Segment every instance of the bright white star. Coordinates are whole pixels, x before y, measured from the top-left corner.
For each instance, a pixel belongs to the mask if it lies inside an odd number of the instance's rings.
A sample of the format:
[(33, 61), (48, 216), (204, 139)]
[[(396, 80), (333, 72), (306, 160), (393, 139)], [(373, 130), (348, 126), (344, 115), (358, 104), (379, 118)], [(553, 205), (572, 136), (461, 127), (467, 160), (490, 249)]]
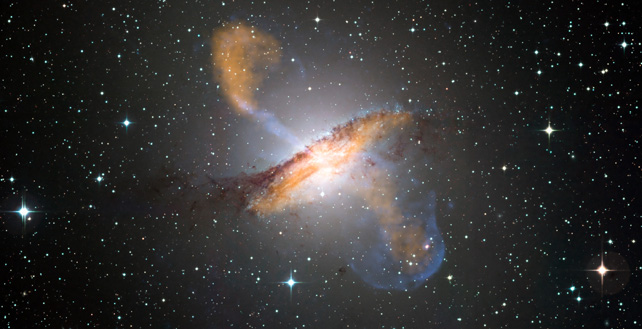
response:
[(280, 283), (286, 284), (289, 286), (290, 294), (290, 300), (292, 297), (292, 292), (294, 285), (300, 283), (293, 279), (292, 272), (290, 272), (290, 276), (288, 281), (282, 282)]
[(318, 17), (316, 17), (315, 20), (316, 23), (319, 23), (321, 19)]
[[(20, 208), (16, 210), (10, 212), (20, 215), (21, 220), (23, 227), (23, 232), (21, 233), (25, 234), (26, 232), (26, 228), (27, 222), (31, 220), (31, 214), (40, 212), (38, 211), (33, 211), (28, 208), (24, 200), (24, 195), (23, 197)], [(0, 211), (1, 212), (6, 212), (4, 211)]]
[(19, 212), (19, 213), (22, 217), (26, 217), (30, 212), (27, 208), (23, 206), (18, 212)]
[(126, 128), (127, 127), (132, 123), (126, 119), (123, 123), (123, 126), (124, 124)]
[(544, 130), (548, 135), (551, 135), (554, 131), (550, 125)]

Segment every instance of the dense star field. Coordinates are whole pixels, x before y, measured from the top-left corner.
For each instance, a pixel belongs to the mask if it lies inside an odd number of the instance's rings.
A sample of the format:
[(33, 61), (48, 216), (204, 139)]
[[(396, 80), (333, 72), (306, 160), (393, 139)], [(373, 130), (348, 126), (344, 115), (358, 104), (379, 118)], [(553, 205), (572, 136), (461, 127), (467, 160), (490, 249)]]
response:
[(3, 328), (630, 328), (641, 327), (642, 162), (640, 98), (642, 78), (641, 31), (637, 1), (164, 1), (131, 2), (41, 1), (3, 1), (0, 5), (0, 233), (2, 288), (0, 323)]

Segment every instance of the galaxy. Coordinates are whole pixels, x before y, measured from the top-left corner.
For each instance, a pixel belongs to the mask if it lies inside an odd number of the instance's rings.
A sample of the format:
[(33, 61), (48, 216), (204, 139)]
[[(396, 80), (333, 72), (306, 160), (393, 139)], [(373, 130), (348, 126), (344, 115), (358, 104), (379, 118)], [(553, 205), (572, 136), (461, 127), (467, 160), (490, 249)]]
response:
[[(316, 199), (325, 198), (327, 189), (332, 195), (339, 185), (343, 193), (362, 197), (380, 229), (381, 246), (365, 248), (380, 251), (376, 252), (363, 251), (358, 261), (368, 267), (368, 277), (379, 271), (387, 277), (370, 281), (375, 287), (393, 289), (407, 289), (408, 282), (413, 286), (423, 283), (424, 279), (434, 272), (443, 259), (443, 241), (435, 224), (434, 213), (434, 192), (422, 200), (413, 200), (427, 213), (419, 212), (421, 218), (405, 216), (403, 207), (412, 205), (399, 201), (400, 192), (396, 190), (395, 179), (391, 178), (397, 160), (405, 154), (413, 154), (407, 145), (415, 139), (418, 146), (421, 142), (421, 130), (411, 128), (412, 115), (408, 113), (379, 111), (352, 121), (346, 125), (334, 128), (332, 135), (318, 141), (285, 162), (260, 173), (231, 180), (225, 180), (218, 184), (223, 194), (228, 191), (241, 190), (232, 194), (247, 202), (246, 210), (261, 216), (299, 208), (301, 204), (314, 203)], [(387, 130), (400, 130), (394, 138), (386, 135)], [(401, 131), (405, 125), (407, 130), (414, 130), (416, 135)], [(374, 143), (378, 152), (367, 152)], [(414, 154), (424, 150), (417, 146)], [(323, 186), (323, 192), (318, 192), (319, 186)], [(322, 204), (330, 203), (323, 199)]]
[(640, 247), (641, 216), (640, 123), (640, 25), (634, 1), (534, 2), (488, 1), (268, 1), (162, 2), (2, 2), (0, 14), (2, 60), (0, 80), (0, 214), (3, 284), (0, 323), (7, 328), (635, 328), (641, 325)]

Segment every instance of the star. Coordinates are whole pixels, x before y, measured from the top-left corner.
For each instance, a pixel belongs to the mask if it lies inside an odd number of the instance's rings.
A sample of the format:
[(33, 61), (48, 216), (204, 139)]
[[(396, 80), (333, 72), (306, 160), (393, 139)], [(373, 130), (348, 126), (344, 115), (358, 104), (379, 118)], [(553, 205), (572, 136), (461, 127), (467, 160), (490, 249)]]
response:
[(125, 128), (126, 132), (128, 128), (133, 122), (129, 121), (127, 117), (123, 122), (120, 123), (125, 127)]
[(102, 183), (103, 177), (102, 176), (98, 176), (96, 179), (96, 181), (100, 183), (101, 181)]
[(24, 205), (18, 212), (23, 218), (27, 216), (30, 212)]
[(28, 209), (24, 201), (24, 196), (21, 203), (21, 208), (14, 212), (18, 214), (22, 217), (23, 224), (25, 224), (25, 220), (32, 211)]
[(294, 280), (292, 275), (292, 271), (290, 271), (290, 277), (286, 282), (280, 282), (286, 284), (289, 286), (290, 292), (290, 300), (292, 297), (292, 291), (295, 284), (300, 283)]
[(548, 137), (549, 146), (550, 146), (550, 142), (551, 134), (554, 132), (559, 131), (554, 129), (551, 127), (550, 120), (546, 129), (542, 130), (543, 131), (547, 133)]
[(314, 19), (316, 23), (319, 23), (321, 19), (317, 16), (315, 19)]
[(601, 265), (596, 271), (602, 275), (603, 277), (608, 271), (608, 270), (602, 263)]
[(14, 211), (8, 211), (18, 214), (21, 218), (23, 234), (25, 234), (27, 221), (28, 221), (32, 220), (30, 214), (35, 213), (38, 211), (33, 211), (28, 208), (24, 200), (24, 196), (23, 196), (20, 208)]
[(550, 120), (546, 129), (545, 127), (544, 131), (543, 129), (542, 131), (546, 132), (548, 135), (550, 140), (550, 135), (554, 132), (559, 131), (557, 130), (552, 128), (551, 123), (550, 125)]
[(295, 281), (292, 276), (292, 273), (290, 273), (290, 277), (288, 281), (287, 281), (281, 283), (284, 283), (290, 286), (290, 291), (292, 291), (292, 287), (296, 284), (299, 283)]
[(623, 49), (627, 49), (625, 48), (629, 45), (625, 42), (627, 41), (623, 41), (621, 44), (621, 47), (622, 45)]
[(590, 271), (599, 273), (600, 277), (600, 287), (601, 293), (603, 296), (604, 292), (604, 285), (605, 275), (609, 272), (613, 271), (617, 271), (617, 269), (609, 269), (605, 266), (604, 262), (604, 258), (606, 254), (603, 249), (603, 241), (602, 244), (599, 256), (600, 258), (600, 264), (598, 268), (587, 270)]

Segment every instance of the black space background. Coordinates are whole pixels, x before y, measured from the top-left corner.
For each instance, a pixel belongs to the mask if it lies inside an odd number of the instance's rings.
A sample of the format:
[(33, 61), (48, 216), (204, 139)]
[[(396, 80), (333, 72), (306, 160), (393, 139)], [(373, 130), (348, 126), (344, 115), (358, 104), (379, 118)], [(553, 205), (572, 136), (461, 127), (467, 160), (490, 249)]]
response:
[[(8, 328), (148, 327), (153, 328), (504, 328), (632, 328), (640, 326), (641, 161), (640, 132), (640, 23), (635, 1), (326, 1), (130, 2), (3, 1), (0, 5), (0, 198), (2, 298), (0, 320)], [(439, 207), (437, 221), (445, 240), (446, 258), (439, 271), (417, 290), (406, 292), (375, 291), (349, 269), (344, 275), (336, 271), (348, 263), (328, 242), (342, 237), (323, 237), (324, 244), (304, 245), (305, 236), (278, 237), (285, 224), (234, 212), (208, 198), (208, 177), (227, 177), (283, 161), (278, 140), (268, 137), (254, 147), (260, 131), (231, 110), (217, 89), (210, 56), (211, 32), (226, 21), (243, 20), (275, 36), (283, 46), (282, 73), (268, 78), (260, 98), (266, 104), (280, 104), (273, 112), (297, 133), (311, 136), (364, 111), (398, 104), (407, 111), (429, 110), (438, 117), (443, 133), (434, 162), (442, 169), (436, 190)], [(628, 263), (622, 275), (630, 278), (620, 293), (602, 294), (588, 265), (602, 251), (621, 255)], [(23, 230), (18, 210), (23, 199), (34, 212)], [(303, 283), (294, 287), (292, 297), (284, 284), (293, 268)], [(261, 160), (252, 151), (252, 147), (268, 150)], [(549, 138), (543, 130), (550, 123), (556, 131)]]

